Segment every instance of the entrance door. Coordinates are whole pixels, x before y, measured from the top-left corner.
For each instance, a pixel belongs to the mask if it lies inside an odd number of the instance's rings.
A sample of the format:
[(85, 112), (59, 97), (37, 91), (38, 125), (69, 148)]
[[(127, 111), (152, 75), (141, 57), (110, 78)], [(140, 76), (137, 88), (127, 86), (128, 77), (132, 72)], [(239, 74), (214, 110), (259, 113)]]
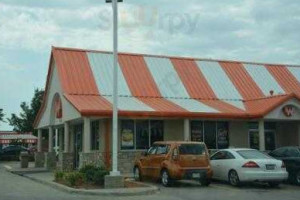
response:
[[(275, 131), (269, 130), (265, 130), (265, 149), (268, 150), (274, 150), (276, 148)], [(257, 149), (259, 150), (259, 134), (258, 130), (250, 130), (249, 133), (249, 144), (250, 148)]]
[(265, 146), (266, 150), (274, 150), (276, 148), (276, 144), (275, 133), (274, 131), (265, 131)]
[(74, 159), (74, 164), (75, 168), (78, 168), (79, 166), (79, 153), (82, 152), (82, 125), (76, 125), (74, 129), (74, 140), (75, 138), (74, 145), (74, 151), (75, 149), (74, 154), (75, 152)]

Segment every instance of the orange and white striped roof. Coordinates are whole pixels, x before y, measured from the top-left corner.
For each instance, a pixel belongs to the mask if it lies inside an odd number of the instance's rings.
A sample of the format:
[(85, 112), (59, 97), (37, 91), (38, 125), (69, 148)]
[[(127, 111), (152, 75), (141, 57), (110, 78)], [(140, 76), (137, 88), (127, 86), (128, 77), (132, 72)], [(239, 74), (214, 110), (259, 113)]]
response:
[[(120, 53), (118, 59), (119, 72), (118, 76), (119, 84), (119, 112), (120, 116), (188, 117), (235, 118), (253, 118), (263, 116), (282, 103), (291, 98), (298, 98), (300, 94), (300, 66), (262, 64), (231, 61), (225, 61), (191, 58), (186, 58)], [(109, 52), (52, 47), (52, 61), (55, 61), (64, 96), (83, 116), (110, 116), (112, 112), (113, 54)]]

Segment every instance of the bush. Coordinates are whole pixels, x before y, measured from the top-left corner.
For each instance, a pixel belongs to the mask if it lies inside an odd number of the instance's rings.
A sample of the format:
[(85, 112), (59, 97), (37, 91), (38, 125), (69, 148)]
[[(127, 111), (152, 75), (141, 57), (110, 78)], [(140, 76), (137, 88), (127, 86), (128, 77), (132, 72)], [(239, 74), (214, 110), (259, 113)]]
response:
[(66, 182), (67, 185), (72, 186), (76, 186), (80, 185), (85, 182), (85, 177), (83, 173), (77, 172), (68, 172), (66, 173), (65, 173), (63, 177), (65, 182)]
[(89, 183), (99, 185), (103, 185), (104, 181), (104, 176), (108, 174), (108, 172), (105, 168), (101, 167), (97, 167), (93, 165), (87, 165), (80, 169), (80, 173), (84, 174), (85, 176), (85, 181)]
[(55, 181), (59, 181), (63, 180), (64, 174), (64, 172), (60, 171), (55, 171), (54, 175), (55, 179)]

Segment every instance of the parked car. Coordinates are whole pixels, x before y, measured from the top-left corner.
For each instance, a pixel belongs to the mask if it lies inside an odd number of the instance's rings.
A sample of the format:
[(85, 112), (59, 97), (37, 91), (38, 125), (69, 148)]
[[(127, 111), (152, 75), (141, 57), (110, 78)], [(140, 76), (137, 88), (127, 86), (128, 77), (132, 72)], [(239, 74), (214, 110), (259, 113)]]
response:
[(288, 174), (286, 170), (285, 166), (283, 162), (273, 158), (257, 150), (253, 149), (225, 149), (217, 152), (211, 156), (211, 165), (214, 173), (213, 175), (213, 179), (228, 181), (231, 185), (235, 186), (239, 186), (242, 182), (267, 182), (271, 187), (275, 187), (288, 178)]
[(20, 153), (23, 151), (25, 151), (29, 153), (30, 153), (27, 148), (24, 147), (19, 145), (11, 145), (6, 147), (1, 150), (0, 151), (0, 160), (19, 160)]
[(212, 170), (210, 164), (208, 152), (205, 144), (198, 142), (155, 142), (153, 145), (140, 159), (136, 160), (133, 171), (136, 180), (142, 181), (144, 177), (152, 178), (161, 181), (164, 186), (170, 186), (174, 181), (179, 180), (185, 179), (196, 180), (200, 181), (201, 185), (206, 186), (210, 185), (212, 174)]
[(289, 174), (289, 181), (296, 184), (300, 185), (300, 147), (294, 146), (296, 147), (290, 146), (286, 147), (282, 147), (275, 150), (269, 153), (269, 155), (277, 159), (282, 160), (285, 164), (287, 170)]

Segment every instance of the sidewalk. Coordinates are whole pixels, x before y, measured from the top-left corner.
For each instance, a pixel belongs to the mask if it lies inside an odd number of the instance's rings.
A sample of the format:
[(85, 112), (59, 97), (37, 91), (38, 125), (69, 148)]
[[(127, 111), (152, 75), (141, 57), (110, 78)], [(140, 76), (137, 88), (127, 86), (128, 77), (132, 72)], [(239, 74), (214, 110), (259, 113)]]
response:
[(54, 177), (53, 172), (49, 172), (44, 168), (33, 168), (32, 166), (28, 168), (24, 169), (19, 168), (17, 164), (13, 163), (9, 163), (4, 165), (7, 171), (27, 178), (39, 183), (46, 185), (64, 192), (80, 194), (87, 195), (91, 195), (108, 196), (106, 195), (115, 196), (130, 196), (145, 195), (154, 194), (159, 191), (159, 188), (153, 185), (145, 183), (140, 183), (146, 187), (129, 188), (107, 189), (77, 189), (73, 188), (63, 185), (57, 183), (53, 181)]

